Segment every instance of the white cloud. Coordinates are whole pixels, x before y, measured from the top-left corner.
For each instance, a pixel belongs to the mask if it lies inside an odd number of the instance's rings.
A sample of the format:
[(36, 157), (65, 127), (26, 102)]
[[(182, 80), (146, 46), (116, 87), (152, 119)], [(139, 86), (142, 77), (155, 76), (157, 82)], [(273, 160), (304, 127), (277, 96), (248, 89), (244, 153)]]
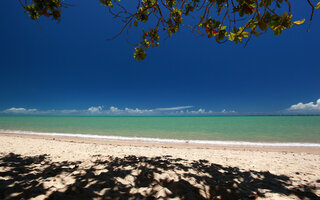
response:
[(127, 107), (123, 109), (112, 106), (108, 109), (104, 109), (103, 106), (92, 106), (87, 109), (83, 110), (72, 109), (68, 110), (41, 110), (33, 109), (17, 108), (13, 107), (5, 110), (0, 113), (11, 114), (22, 114), (45, 115), (89, 115), (112, 116), (164, 116), (168, 115), (171, 116), (178, 115), (176, 116), (197, 115), (204, 115), (227, 114), (231, 114), (236, 112), (234, 111), (226, 111), (225, 109), (220, 112), (215, 112), (211, 110), (206, 110), (201, 108), (194, 110), (190, 110), (187, 108), (193, 108), (193, 106), (184, 106), (165, 108), (145, 109), (135, 108), (135, 109)]
[(135, 109), (129, 108), (121, 109), (113, 106), (111, 106), (110, 109), (105, 111), (106, 114), (124, 115), (138, 115), (151, 114), (155, 111), (153, 110), (142, 109), (136, 108)]
[(74, 114), (79, 113), (79, 110), (73, 109), (71, 110), (55, 110), (55, 112), (63, 114)]
[(126, 115), (139, 115), (150, 114), (154, 113), (154, 110), (150, 109), (151, 110), (144, 109), (134, 108), (136, 109), (129, 108), (121, 109), (114, 106), (110, 106), (109, 109), (103, 109), (103, 106), (96, 106), (98, 107), (91, 106), (87, 111), (92, 114), (105, 115)]
[(163, 108), (156, 108), (155, 110), (163, 111), (167, 111), (180, 110), (186, 109), (194, 107), (195, 106), (177, 106), (179, 107), (175, 107)]
[(125, 108), (125, 110), (124, 111), (128, 113), (132, 113), (135, 114), (133, 113), (139, 114), (148, 113), (152, 113), (155, 111), (151, 110), (142, 110), (137, 108), (135, 109)]
[(208, 114), (213, 112), (211, 110), (207, 112), (206, 113), (205, 109), (200, 108), (200, 109), (194, 111), (190, 111), (190, 113), (195, 114)]
[(116, 113), (120, 112), (122, 111), (117, 108), (113, 106), (111, 106), (110, 109), (111, 112)]
[(91, 106), (93, 107), (88, 108), (88, 111), (92, 113), (100, 113), (102, 111), (103, 107), (101, 106), (96, 106), (98, 107)]
[(224, 108), (221, 112), (222, 113), (227, 114), (234, 113), (238, 113), (234, 110), (229, 111), (225, 109)]
[(222, 115), (231, 114), (236, 114), (237, 112), (233, 110), (229, 111), (225, 109), (223, 109), (220, 113), (219, 111), (217, 112), (218, 111), (208, 110), (208, 111), (202, 108), (201, 108), (197, 110), (194, 110), (178, 111), (174, 114), (187, 115), (219, 115), (224, 114)]
[(320, 113), (320, 99), (319, 99), (314, 103), (315, 102), (305, 103), (305, 104), (301, 102), (300, 102), (297, 104), (291, 105), (291, 107), (287, 110), (292, 111), (319, 111)]
[(37, 112), (37, 109), (33, 109), (17, 108), (13, 107), (8, 109), (7, 109), (2, 112), (7, 113), (14, 113), (19, 114), (17, 113), (24, 114), (33, 113)]

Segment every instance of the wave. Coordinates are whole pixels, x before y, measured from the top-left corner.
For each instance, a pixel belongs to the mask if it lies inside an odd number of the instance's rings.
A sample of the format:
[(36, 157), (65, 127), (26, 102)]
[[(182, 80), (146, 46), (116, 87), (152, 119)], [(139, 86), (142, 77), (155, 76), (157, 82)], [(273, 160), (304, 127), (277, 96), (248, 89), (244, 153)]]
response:
[(287, 142), (289, 143), (281, 142), (259, 142), (237, 141), (229, 141), (207, 140), (192, 140), (170, 139), (155, 138), (139, 137), (131, 137), (117, 136), (95, 135), (84, 134), (66, 133), (62, 133), (40, 132), (27, 131), (17, 130), (12, 130), (0, 129), (0, 134), (18, 134), (27, 135), (50, 136), (74, 137), (82, 138), (101, 139), (115, 141), (133, 141), (140, 142), (161, 143), (184, 144), (188, 143), (189, 144), (217, 145), (228, 146), (244, 146), (279, 147), (319, 147), (320, 149), (320, 144), (316, 143), (295, 143)]

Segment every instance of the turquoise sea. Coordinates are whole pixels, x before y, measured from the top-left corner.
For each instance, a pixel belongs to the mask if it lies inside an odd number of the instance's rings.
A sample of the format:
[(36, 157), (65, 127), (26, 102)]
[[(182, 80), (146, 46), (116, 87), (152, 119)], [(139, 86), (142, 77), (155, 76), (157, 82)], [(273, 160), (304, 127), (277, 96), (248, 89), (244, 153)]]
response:
[(39, 133), (78, 134), (102, 136), (115, 136), (153, 138), (187, 140), (222, 141), (274, 142), (287, 143), (315, 143), (320, 144), (320, 116), (222, 116), (200, 117), (104, 117), (44, 116), (0, 116), (0, 133), (16, 132), (23, 133)]

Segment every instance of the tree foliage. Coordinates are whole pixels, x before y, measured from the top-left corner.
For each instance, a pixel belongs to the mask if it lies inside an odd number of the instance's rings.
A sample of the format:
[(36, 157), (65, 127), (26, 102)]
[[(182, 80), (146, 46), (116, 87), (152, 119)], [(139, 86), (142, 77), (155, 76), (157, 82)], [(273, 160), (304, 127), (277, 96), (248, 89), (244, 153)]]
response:
[[(98, 0), (105, 6), (109, 8), (109, 12), (116, 18), (120, 19), (124, 24), (122, 30), (114, 38), (118, 37), (121, 33), (134, 27), (139, 27), (143, 24), (148, 27), (147, 31), (142, 27), (142, 32), (141, 41), (135, 45), (135, 49), (134, 58), (138, 61), (142, 60), (146, 58), (146, 50), (150, 48), (159, 46), (160, 37), (171, 37), (183, 28), (186, 28), (201, 35), (209, 38), (213, 38), (219, 43), (230, 41), (236, 44), (249, 41), (252, 36), (257, 37), (269, 30), (273, 31), (275, 35), (279, 35), (286, 29), (290, 28), (294, 25), (300, 25), (304, 23), (305, 19), (294, 21), (291, 6), (289, 0), (137, 0), (137, 5), (133, 8), (128, 8), (121, 4), (120, 0)], [(58, 22), (61, 18), (61, 7), (71, 6), (59, 0), (27, 0), (23, 3), (19, 1), (32, 20), (36, 20), (42, 16), (51, 17)], [(320, 9), (320, 2), (316, 2), (311, 0), (305, 0), (310, 7), (311, 13), (309, 24), (311, 25), (315, 9)]]

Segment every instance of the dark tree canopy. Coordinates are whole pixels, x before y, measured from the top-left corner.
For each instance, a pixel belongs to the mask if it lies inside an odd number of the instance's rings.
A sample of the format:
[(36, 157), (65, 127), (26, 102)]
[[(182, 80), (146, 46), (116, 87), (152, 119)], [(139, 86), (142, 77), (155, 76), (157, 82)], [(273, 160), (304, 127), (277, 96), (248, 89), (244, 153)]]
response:
[[(134, 27), (139, 27), (140, 24), (148, 22), (148, 30), (142, 29), (142, 37), (141, 42), (135, 45), (135, 49), (134, 58), (138, 61), (145, 59), (146, 55), (145, 51), (149, 48), (159, 46), (160, 37), (171, 37), (182, 28), (186, 28), (201, 35), (210, 38), (214, 38), (219, 43), (230, 41), (236, 44), (241, 43), (245, 41), (245, 44), (250, 40), (252, 36), (257, 37), (268, 30), (272, 30), (275, 35), (280, 35), (283, 30), (290, 28), (294, 25), (300, 25), (304, 23), (305, 19), (293, 21), (293, 15), (291, 11), (291, 4), (289, 0), (137, 0), (137, 5), (132, 8), (125, 7), (119, 0), (99, 0), (103, 5), (109, 8), (109, 12), (116, 18), (120, 19), (124, 24), (122, 29), (114, 38), (118, 37), (121, 33)], [(23, 2), (19, 0), (21, 5), (29, 15), (32, 20), (36, 20), (42, 16), (51, 17), (58, 22), (61, 18), (61, 8), (71, 6), (59, 0), (26, 0)], [(320, 3), (313, 0), (305, 0), (310, 7), (311, 16), (308, 23), (311, 25), (315, 9), (320, 9)]]

